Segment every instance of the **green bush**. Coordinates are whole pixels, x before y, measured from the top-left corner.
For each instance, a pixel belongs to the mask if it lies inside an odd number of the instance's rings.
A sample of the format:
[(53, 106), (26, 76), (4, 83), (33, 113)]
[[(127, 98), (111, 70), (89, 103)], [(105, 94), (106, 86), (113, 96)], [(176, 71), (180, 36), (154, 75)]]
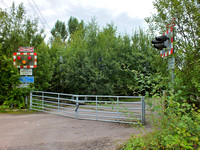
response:
[[(150, 119), (151, 119), (153, 126), (153, 132), (146, 132), (144, 136), (143, 134), (137, 135), (133, 135), (126, 144), (122, 147), (118, 148), (119, 149), (128, 150), (155, 149), (155, 150), (159, 149), (163, 150), (167, 149), (171, 150), (188, 149), (197, 149), (200, 145), (200, 118), (199, 109), (197, 112), (195, 104), (192, 106), (189, 104), (176, 102), (177, 95), (171, 95), (171, 96), (159, 98), (155, 98), (149, 101), (150, 110), (152, 111)], [(168, 107), (164, 109), (162, 104), (166, 101), (168, 103)]]
[(1, 76), (0, 77), (0, 105), (4, 104), (3, 105), (2, 108), (13, 107), (25, 108), (25, 104), (24, 97), (30, 93), (31, 88), (18, 88), (19, 82), (19, 77), (20, 77), (18, 69), (14, 68), (13, 64), (12, 63), (12, 58), (8, 58), (7, 56), (4, 55), (0, 56), (0, 65), (1, 63), (0, 72)]
[(19, 74), (19, 70), (13, 66), (13, 56), (12, 58), (13, 53), (17, 51), (18, 47), (25, 46), (31, 46), (37, 49), (40, 44), (44, 41), (43, 30), (38, 29), (38, 24), (37, 19), (31, 19), (26, 15), (24, 6), (21, 3), (20, 5), (16, 7), (14, 3), (13, 3), (11, 8), (9, 10), (5, 9), (5, 10), (0, 9), (0, 24), (1, 28), (0, 37), (0, 101), (1, 108), (13, 107), (17, 107), (21, 108), (25, 107), (24, 101), (24, 97), (30, 92), (31, 88), (18, 88), (20, 75)]
[(5, 55), (1, 55), (3, 56), (0, 56), (0, 65), (1, 63), (0, 72), (1, 76), (0, 77), (0, 104), (1, 104), (5, 101), (9, 99), (11, 97), (12, 93), (15, 89), (16, 84), (17, 85), (19, 78), (19, 72), (18, 74), (17, 69), (13, 67), (12, 60), (11, 58), (7, 58)]

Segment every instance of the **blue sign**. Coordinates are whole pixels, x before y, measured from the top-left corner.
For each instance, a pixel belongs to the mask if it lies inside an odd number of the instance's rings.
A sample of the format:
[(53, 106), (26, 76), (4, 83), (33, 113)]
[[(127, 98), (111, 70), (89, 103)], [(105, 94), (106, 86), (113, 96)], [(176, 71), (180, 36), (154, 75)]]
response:
[(23, 83), (34, 83), (34, 76), (22, 76), (21, 78), (20, 76), (20, 81)]

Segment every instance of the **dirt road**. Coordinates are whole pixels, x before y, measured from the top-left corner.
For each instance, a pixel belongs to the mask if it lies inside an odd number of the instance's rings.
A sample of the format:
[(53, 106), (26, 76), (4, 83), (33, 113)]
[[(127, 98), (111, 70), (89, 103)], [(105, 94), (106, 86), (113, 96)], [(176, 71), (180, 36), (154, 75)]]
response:
[[(120, 144), (127, 140), (130, 136), (130, 134), (137, 134), (139, 133), (138, 129), (121, 124), (115, 123), (104, 122), (73, 119), (57, 115), (41, 113), (37, 113), (35, 114), (23, 114), (19, 115), (9, 114), (0, 114), (0, 150), (113, 150), (117, 144)], [(149, 131), (150, 127), (146, 126)]]

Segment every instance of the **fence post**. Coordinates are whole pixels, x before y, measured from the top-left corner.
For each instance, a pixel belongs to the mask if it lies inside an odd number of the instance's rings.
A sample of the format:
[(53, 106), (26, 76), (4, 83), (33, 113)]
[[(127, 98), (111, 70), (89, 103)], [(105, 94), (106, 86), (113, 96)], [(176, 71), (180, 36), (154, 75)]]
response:
[(76, 98), (76, 110), (75, 108), (76, 116), (77, 120), (78, 118), (78, 111), (79, 105), (78, 101), (79, 97), (77, 95)]
[(96, 95), (96, 120), (98, 120), (98, 99)]
[(145, 125), (145, 103), (143, 95), (141, 99), (142, 108), (142, 112), (141, 121), (142, 125)]
[(119, 123), (119, 97), (117, 97), (117, 120)]
[(44, 92), (42, 92), (42, 111), (44, 108)]
[(85, 96), (84, 101), (87, 101), (87, 96)]
[(60, 94), (58, 94), (58, 110), (60, 110)]
[(32, 90), (30, 93), (30, 109), (32, 109)]

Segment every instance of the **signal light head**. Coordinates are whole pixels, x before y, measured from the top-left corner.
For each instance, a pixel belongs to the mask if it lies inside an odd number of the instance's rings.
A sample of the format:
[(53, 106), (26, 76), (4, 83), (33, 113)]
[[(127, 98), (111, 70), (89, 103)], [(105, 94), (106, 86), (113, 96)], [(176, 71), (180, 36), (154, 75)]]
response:
[(168, 36), (164, 35), (160, 36), (159, 36), (155, 38), (157, 40), (152, 40), (152, 44), (154, 44), (154, 48), (158, 49), (159, 50), (163, 50), (165, 48), (170, 47), (169, 42), (170, 42)]
[(156, 37), (156, 40), (163, 42), (164, 42), (169, 39), (166, 35), (164, 35)]
[(36, 68), (37, 66), (37, 54), (35, 53), (19, 53), (15, 52), (14, 54), (13, 52), (13, 65), (17, 68)]
[(28, 60), (31, 60), (33, 58), (30, 56), (28, 56)]
[(21, 56), (17, 56), (17, 59), (20, 60), (21, 60)]
[(23, 60), (22, 63), (25, 64), (26, 64), (26, 60)]

